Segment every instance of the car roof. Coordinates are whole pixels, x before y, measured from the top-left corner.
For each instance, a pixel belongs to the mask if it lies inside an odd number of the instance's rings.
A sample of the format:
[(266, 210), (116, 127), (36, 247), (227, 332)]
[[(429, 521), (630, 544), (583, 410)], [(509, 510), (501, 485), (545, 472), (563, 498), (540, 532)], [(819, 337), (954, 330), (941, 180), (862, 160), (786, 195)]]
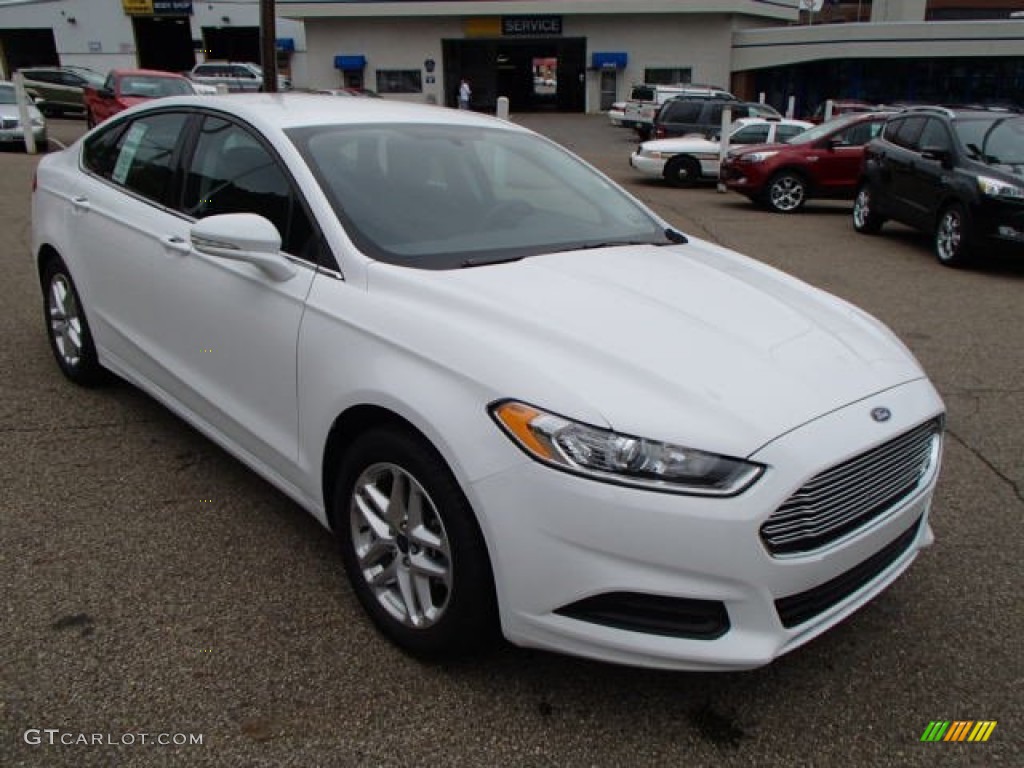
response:
[(188, 79), (183, 76), (176, 73), (158, 70), (131, 68), (113, 69), (109, 73), (116, 76), (148, 76), (163, 77), (175, 79)]
[(385, 99), (360, 98), (344, 99), (324, 94), (287, 92), (283, 93), (239, 93), (227, 95), (179, 96), (164, 97), (132, 110), (133, 113), (177, 107), (189, 107), (220, 111), (234, 115), (267, 132), (283, 131), (291, 128), (351, 124), (449, 124), (496, 128), (519, 132), (529, 132), (525, 128), (497, 118), (475, 112)]

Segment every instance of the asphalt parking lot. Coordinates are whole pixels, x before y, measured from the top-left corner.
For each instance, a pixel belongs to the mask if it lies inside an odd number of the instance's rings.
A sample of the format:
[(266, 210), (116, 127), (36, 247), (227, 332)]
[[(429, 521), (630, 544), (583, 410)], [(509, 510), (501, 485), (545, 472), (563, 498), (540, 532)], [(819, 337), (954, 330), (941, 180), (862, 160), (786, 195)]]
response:
[[(651, 766), (1024, 765), (1024, 609), (1024, 300), (1024, 260), (987, 259), (967, 271), (942, 268), (931, 255), (928, 238), (890, 223), (876, 239), (853, 233), (847, 203), (812, 203), (804, 214), (783, 217), (754, 209), (745, 199), (707, 187), (681, 191), (637, 177), (627, 165), (633, 138), (601, 117), (548, 115), (516, 118), (577, 151), (621, 182), (685, 232), (746, 253), (851, 301), (886, 321), (920, 359), (947, 403), (949, 432), (931, 520), (938, 540), (893, 587), (846, 623), (766, 668), (731, 674), (666, 673), (629, 669), (503, 646), (483, 658), (434, 667), (409, 659), (375, 634), (348, 587), (331, 537), (296, 505), (146, 396), (124, 384), (97, 390), (79, 390), (60, 376), (47, 345), (29, 247), (29, 197), (35, 158), (16, 152), (0, 152), (0, 261), (0, 587), (0, 766)], [(998, 721), (987, 743), (921, 743), (922, 732), (934, 720)], [(43, 728), (117, 741), (124, 734), (202, 734), (202, 744), (51, 744)], [(52, 135), (68, 142), (85, 128), (81, 121), (53, 120)]]

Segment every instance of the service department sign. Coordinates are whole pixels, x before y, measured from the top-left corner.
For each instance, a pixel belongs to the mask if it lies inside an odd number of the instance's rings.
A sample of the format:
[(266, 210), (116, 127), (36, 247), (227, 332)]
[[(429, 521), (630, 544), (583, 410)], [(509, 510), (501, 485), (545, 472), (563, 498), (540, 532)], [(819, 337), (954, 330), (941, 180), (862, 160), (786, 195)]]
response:
[(557, 36), (562, 35), (562, 16), (556, 15), (531, 15), (529, 16), (502, 16), (502, 36)]

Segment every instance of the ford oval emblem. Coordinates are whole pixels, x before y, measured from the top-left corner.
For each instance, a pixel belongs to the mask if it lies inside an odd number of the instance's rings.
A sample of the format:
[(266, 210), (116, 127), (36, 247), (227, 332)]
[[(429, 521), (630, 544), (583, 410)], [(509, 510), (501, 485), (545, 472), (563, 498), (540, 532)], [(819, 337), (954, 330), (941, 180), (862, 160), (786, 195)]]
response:
[(878, 407), (871, 410), (871, 416), (875, 421), (880, 423), (888, 421), (891, 417), (891, 411), (885, 407)]

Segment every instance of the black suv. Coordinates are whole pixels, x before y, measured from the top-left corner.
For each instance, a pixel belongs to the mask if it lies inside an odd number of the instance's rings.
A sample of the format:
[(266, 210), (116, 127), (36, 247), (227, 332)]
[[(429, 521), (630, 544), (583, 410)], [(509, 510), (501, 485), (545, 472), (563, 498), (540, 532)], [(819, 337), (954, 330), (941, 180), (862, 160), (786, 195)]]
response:
[(934, 235), (934, 252), (943, 265), (960, 266), (984, 244), (1005, 248), (1024, 256), (1024, 114), (1003, 109), (926, 107), (913, 107), (889, 119), (880, 135), (867, 145), (853, 211), (853, 224), (857, 232), (874, 235), (889, 218)]
[(781, 115), (770, 105), (760, 103), (714, 98), (683, 96), (666, 101), (655, 117), (650, 137), (656, 139), (668, 138), (693, 133), (708, 133), (721, 128), (721, 115), (726, 106), (730, 107), (733, 120), (750, 117), (757, 117), (769, 119), (781, 119)]

